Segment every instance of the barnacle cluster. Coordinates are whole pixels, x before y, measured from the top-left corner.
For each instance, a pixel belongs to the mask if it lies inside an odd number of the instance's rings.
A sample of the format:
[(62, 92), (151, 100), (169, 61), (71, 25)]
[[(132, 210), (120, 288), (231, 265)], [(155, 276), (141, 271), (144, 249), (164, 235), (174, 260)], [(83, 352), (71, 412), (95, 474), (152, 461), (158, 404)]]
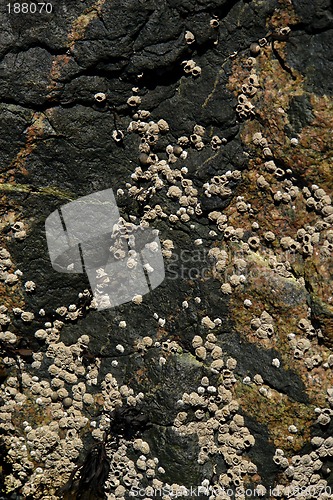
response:
[[(211, 365), (212, 376), (204, 375), (201, 380), (201, 384), (195, 392), (184, 393), (182, 397), (183, 409), (176, 415), (174, 423), (177, 433), (183, 435), (196, 434), (199, 442), (199, 451), (197, 460), (199, 464), (203, 464), (213, 457), (218, 455), (222, 456), (227, 467), (226, 472), (222, 473), (213, 481), (207, 481), (207, 489), (210, 493), (210, 498), (214, 498), (217, 493), (230, 486), (237, 487), (243, 486), (248, 479), (257, 473), (257, 466), (242, 454), (255, 444), (255, 439), (246, 426), (243, 417), (238, 413), (239, 405), (237, 401), (233, 399), (232, 388), (236, 381), (233, 372), (237, 364), (236, 359), (228, 358), (223, 362), (221, 351)], [(208, 334), (205, 345), (216, 342), (216, 337), (212, 334)], [(201, 337), (195, 336), (192, 343), (193, 347), (198, 346), (203, 341)], [(219, 373), (218, 381), (213, 373)], [(219, 362), (218, 371), (216, 362)], [(256, 487), (261, 488), (262, 484)]]
[[(193, 77), (197, 77), (201, 75), (201, 69), (194, 60), (190, 59), (191, 60), (184, 60), (182, 63), (185, 74), (189, 74), (193, 76)], [(187, 41), (186, 39), (187, 43), (190, 43)]]

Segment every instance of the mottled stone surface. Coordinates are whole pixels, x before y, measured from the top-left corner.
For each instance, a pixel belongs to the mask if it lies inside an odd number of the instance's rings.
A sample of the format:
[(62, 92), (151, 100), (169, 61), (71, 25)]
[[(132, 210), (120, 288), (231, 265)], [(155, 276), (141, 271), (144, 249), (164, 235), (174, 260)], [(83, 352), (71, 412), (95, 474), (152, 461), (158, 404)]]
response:
[[(333, 407), (333, 316), (332, 293), (333, 209), (331, 204), (332, 180), (332, 47), (333, 13), (329, 0), (232, 1), (224, 0), (145, 1), (58, 0), (51, 14), (8, 14), (2, 6), (2, 32), (0, 36), (1, 184), (1, 245), (0, 260), (1, 390), (0, 426), (2, 435), (0, 481), (3, 499), (113, 498), (158, 498), (157, 490), (171, 484), (179, 498), (181, 488), (208, 487), (197, 498), (242, 499), (261, 494), (261, 498), (330, 499), (333, 493), (333, 451), (331, 414)], [(56, 273), (49, 260), (45, 232), (45, 219), (53, 211), (74, 199), (112, 187), (122, 217), (129, 222), (148, 224), (159, 231), (166, 272), (165, 281), (138, 304), (130, 302), (104, 311), (95, 310), (86, 275)], [(118, 143), (111, 134), (120, 130), (125, 136)], [(135, 107), (127, 102), (132, 95), (140, 97)], [(179, 188), (182, 198), (168, 191), (173, 185)], [(106, 99), (98, 104), (95, 93), (105, 93)], [(155, 124), (164, 119), (168, 125), (164, 131)], [(186, 44), (186, 32), (190, 32), (195, 42)], [(186, 71), (188, 66), (197, 68), (197, 77)], [(80, 465), (81, 478), (71, 476)], [(33, 320), (20, 314), (33, 311)], [(198, 335), (206, 348), (198, 349)], [(271, 489), (281, 484), (281, 495)], [(300, 487), (306, 488), (308, 496), (301, 496)], [(28, 280), (37, 285), (29, 292)]]

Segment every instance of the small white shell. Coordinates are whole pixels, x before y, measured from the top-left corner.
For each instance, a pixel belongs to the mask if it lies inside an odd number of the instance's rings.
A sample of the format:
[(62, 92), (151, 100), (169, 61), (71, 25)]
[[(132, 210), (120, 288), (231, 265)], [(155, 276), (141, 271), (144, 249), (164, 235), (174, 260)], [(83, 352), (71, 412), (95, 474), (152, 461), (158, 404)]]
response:
[(106, 94), (101, 92), (99, 92), (95, 94), (94, 97), (95, 100), (100, 103), (105, 101), (107, 98)]

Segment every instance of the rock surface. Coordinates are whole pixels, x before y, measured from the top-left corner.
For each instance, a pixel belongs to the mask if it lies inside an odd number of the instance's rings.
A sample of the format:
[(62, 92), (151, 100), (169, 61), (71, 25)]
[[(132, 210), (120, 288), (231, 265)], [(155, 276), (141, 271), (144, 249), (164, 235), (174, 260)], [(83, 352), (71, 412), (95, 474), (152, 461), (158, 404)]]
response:
[[(27, 14), (4, 11), (0, 41), (1, 176), (0, 323), (0, 363), (1, 493), (3, 499), (116, 498), (168, 498), (167, 487), (177, 496), (223, 500), (253, 498), (331, 499), (333, 492), (333, 423), (333, 346), (332, 259), (333, 244), (332, 169), (332, 48), (333, 12), (329, 0), (272, 0), (264, 2), (239, 0), (163, 1), (62, 0), (54, 3), (52, 13)], [(74, 199), (112, 187), (123, 219), (159, 230), (166, 273), (165, 281), (139, 303), (132, 302), (98, 312), (85, 274), (57, 274), (49, 261), (44, 222), (51, 212)], [(106, 94), (99, 103), (96, 94)]]

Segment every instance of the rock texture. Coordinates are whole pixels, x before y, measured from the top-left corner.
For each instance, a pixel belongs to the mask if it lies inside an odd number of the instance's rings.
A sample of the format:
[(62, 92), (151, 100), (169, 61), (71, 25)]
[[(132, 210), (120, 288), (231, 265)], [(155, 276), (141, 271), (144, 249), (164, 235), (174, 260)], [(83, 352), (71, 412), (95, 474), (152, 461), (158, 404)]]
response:
[[(5, 499), (105, 498), (109, 499), (194, 497), (221, 500), (255, 498), (331, 499), (333, 494), (333, 446), (331, 417), (333, 409), (333, 352), (332, 253), (333, 249), (332, 162), (332, 46), (333, 14), (330, 0), (270, 0), (265, 2), (240, 0), (162, 1), (58, 0), (49, 14), (4, 13), (0, 42), (1, 175), (0, 324), (0, 363), (1, 497)], [(149, 295), (112, 309), (97, 312), (86, 276), (56, 273), (48, 257), (44, 221), (52, 211), (74, 199), (112, 187), (123, 218), (159, 230), (167, 275), (163, 283)]]

